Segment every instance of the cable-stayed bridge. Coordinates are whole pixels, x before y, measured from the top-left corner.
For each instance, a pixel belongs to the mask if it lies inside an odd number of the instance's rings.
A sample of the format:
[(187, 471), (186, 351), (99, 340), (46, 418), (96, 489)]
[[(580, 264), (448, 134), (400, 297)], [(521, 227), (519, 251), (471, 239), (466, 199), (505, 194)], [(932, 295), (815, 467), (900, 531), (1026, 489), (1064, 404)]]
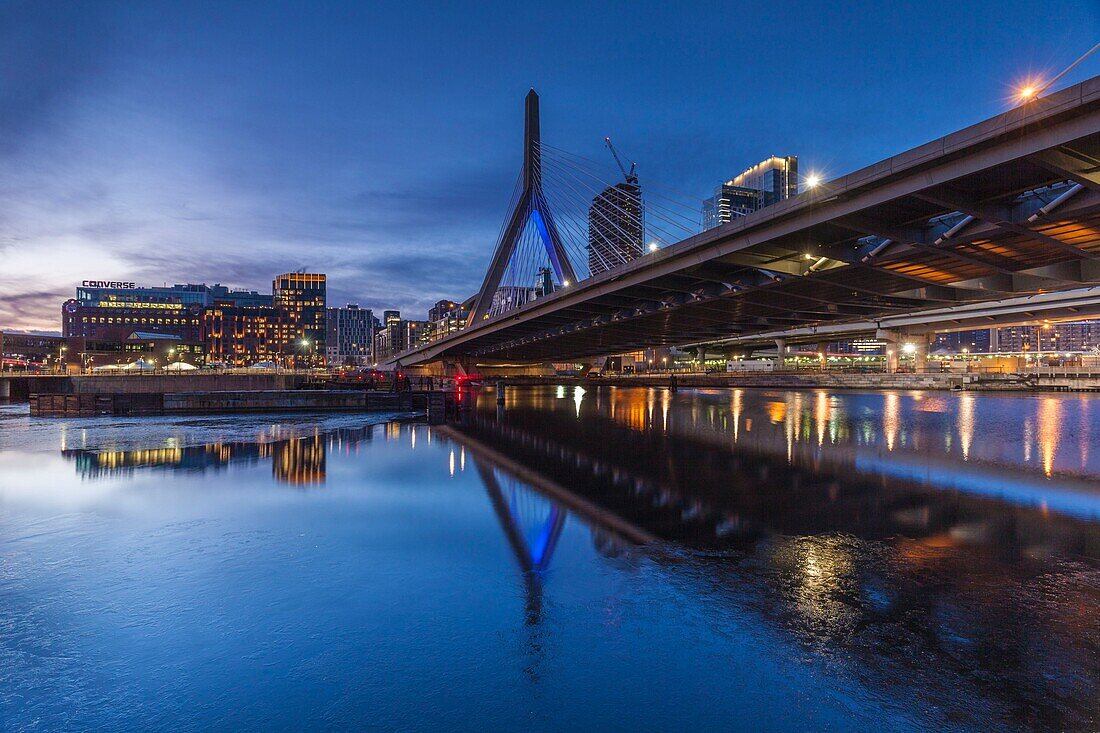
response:
[(646, 184), (601, 177), (586, 160), (542, 143), (536, 94), (527, 97), (523, 167), (489, 267), (465, 330), (399, 355), (393, 362), (513, 363), (563, 360), (771, 333), (782, 329), (851, 322), (1100, 285), (1100, 78), (1093, 78), (701, 233), (697, 213), (673, 195), (652, 195)]

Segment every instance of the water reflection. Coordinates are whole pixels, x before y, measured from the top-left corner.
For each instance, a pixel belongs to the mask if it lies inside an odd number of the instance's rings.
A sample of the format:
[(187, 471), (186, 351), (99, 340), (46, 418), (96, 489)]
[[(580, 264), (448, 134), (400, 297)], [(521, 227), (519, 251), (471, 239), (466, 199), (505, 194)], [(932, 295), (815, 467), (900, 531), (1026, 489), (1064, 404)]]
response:
[[(270, 465), (277, 482), (307, 486), (330, 482), (329, 465), (375, 440), (418, 455), (392, 468), (396, 477), (423, 470), (424, 485), (397, 483), (392, 495), (413, 500), (417, 551), (447, 522), (463, 525), (460, 511), (436, 524), (421, 522), (428, 507), (452, 506), (450, 496), (417, 503), (428, 485), (456, 486), (477, 476), (477, 510), (484, 519), (478, 541), (489, 535), (509, 557), (488, 572), (508, 577), (522, 603), (507, 614), (521, 625), (526, 679), (543, 680), (576, 609), (563, 612), (561, 599), (573, 593), (589, 606), (600, 604), (556, 576), (570, 560), (569, 538), (595, 550), (596, 560), (618, 567), (651, 563), (661, 574), (640, 594), (654, 605), (651, 626), (663, 633), (680, 619), (658, 618), (674, 609), (704, 617), (737, 646), (740, 624), (748, 624), (824, 663), (828, 676), (851, 677), (895, 708), (930, 708), (944, 728), (1090, 729), (1100, 695), (1097, 595), (1100, 554), (1100, 472), (1088, 398), (1013, 398), (934, 394), (845, 394), (746, 390), (682, 392), (595, 387), (509, 390), (507, 408), (499, 412), (490, 393), (461, 424), (440, 428), (396, 423), (289, 431), (274, 425), (255, 434), (188, 445), (172, 437), (147, 446), (87, 447), (85, 435), (65, 434), (62, 454), (87, 479), (161, 470), (195, 474), (218, 473), (233, 465)], [(325, 573), (303, 563), (303, 576), (321, 582), (344, 568), (368, 568), (372, 562), (351, 562), (362, 534), (355, 524), (354, 541), (333, 545)], [(441, 597), (450, 602), (496, 585), (464, 574)], [(473, 616), (460, 615), (455, 627), (431, 628), (441, 636), (462, 637)], [(323, 494), (283, 492), (284, 497), (327, 506), (334, 491)], [(450, 556), (423, 586), (434, 590), (450, 576)], [(341, 585), (316, 614), (338, 609), (350, 590)], [(332, 485), (344, 474), (348, 466), (332, 465)], [(374, 540), (387, 536), (381, 521), (370, 534)], [(362, 618), (343, 629), (354, 638)], [(583, 563), (577, 574), (601, 572)], [(404, 569), (414, 587), (417, 568)], [(394, 556), (409, 561), (404, 545)], [(475, 605), (495, 604), (488, 595)]]
[[(587, 393), (582, 408), (517, 394), (502, 418), (485, 405), (447, 435), (458, 444), (477, 449), (478, 467), (538, 609), (544, 592), (529, 534), (517, 531), (516, 496), (556, 487), (539, 503), (537, 537), (552, 536), (562, 501), (587, 523), (623, 541), (659, 540), (655, 556), (675, 567), (691, 567), (684, 582), (721, 602), (755, 609), (767, 622), (882, 688), (908, 687), (942, 707), (955, 723), (978, 724), (974, 710), (1000, 724), (1076, 729), (1092, 719), (1100, 690), (1097, 664), (1096, 566), (1100, 561), (1100, 501), (1094, 476), (1057, 471), (1067, 401), (1053, 397), (1030, 401), (897, 394), (854, 396), (801, 393), (656, 394), (654, 390), (600, 389)], [(1021, 429), (1020, 413), (1034, 410), (1041, 464), (1034, 467), (995, 436), (1006, 427)], [(1073, 448), (1086, 468), (1093, 436), (1078, 437)], [(511, 466), (507, 490), (499, 488), (500, 465)], [(937, 432), (958, 441), (932, 439)]]
[(394, 423), (385, 425), (327, 430), (314, 429), (310, 434), (280, 438), (263, 432), (250, 440), (223, 440), (198, 445), (180, 446), (175, 438), (164, 439), (165, 445), (149, 448), (124, 449), (114, 448), (63, 448), (61, 452), (64, 457), (74, 462), (78, 473), (86, 479), (129, 474), (141, 469), (168, 470), (198, 473), (223, 470), (234, 464), (256, 464), (270, 461), (275, 482), (297, 486), (311, 486), (325, 484), (328, 452), (350, 452), (358, 449), (360, 443), (372, 440), (375, 434), (384, 432), (388, 439), (397, 438), (400, 424)]

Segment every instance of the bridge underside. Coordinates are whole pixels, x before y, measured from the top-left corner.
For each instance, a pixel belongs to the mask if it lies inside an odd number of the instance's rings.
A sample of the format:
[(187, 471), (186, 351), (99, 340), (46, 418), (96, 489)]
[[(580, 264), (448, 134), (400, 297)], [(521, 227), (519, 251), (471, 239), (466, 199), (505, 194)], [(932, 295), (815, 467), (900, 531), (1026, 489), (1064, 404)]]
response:
[(836, 180), (816, 190), (696, 236), (471, 327), (446, 339), (400, 356), (402, 364), (459, 358), (489, 361), (532, 362), (578, 358), (650, 348), (750, 336), (794, 327), (838, 324), (1030, 294), (1073, 289), (1100, 282), (1100, 80), (1094, 79)]

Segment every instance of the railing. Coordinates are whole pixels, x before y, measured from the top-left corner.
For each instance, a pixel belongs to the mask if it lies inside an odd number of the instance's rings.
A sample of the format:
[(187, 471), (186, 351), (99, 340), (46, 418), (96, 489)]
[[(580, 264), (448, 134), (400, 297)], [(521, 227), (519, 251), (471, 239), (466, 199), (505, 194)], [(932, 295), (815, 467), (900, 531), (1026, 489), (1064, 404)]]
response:
[(1084, 364), (1078, 365), (1069, 365), (1038, 367), (1030, 367), (1024, 373), (1030, 376), (1034, 376), (1040, 378), (1083, 378), (1100, 377), (1100, 365)]

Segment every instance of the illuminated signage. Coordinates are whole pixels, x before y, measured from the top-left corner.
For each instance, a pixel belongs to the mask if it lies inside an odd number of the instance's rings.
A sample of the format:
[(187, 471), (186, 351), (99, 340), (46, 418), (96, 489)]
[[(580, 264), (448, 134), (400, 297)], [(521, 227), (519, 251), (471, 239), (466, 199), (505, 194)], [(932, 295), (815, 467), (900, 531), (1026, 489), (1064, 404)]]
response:
[(101, 301), (96, 305), (103, 308), (151, 309), (174, 310), (182, 310), (184, 305), (177, 303), (142, 302), (120, 301)]
[(91, 280), (82, 280), (81, 287), (98, 288), (131, 289), (137, 289), (137, 285), (133, 282), (107, 281)]

